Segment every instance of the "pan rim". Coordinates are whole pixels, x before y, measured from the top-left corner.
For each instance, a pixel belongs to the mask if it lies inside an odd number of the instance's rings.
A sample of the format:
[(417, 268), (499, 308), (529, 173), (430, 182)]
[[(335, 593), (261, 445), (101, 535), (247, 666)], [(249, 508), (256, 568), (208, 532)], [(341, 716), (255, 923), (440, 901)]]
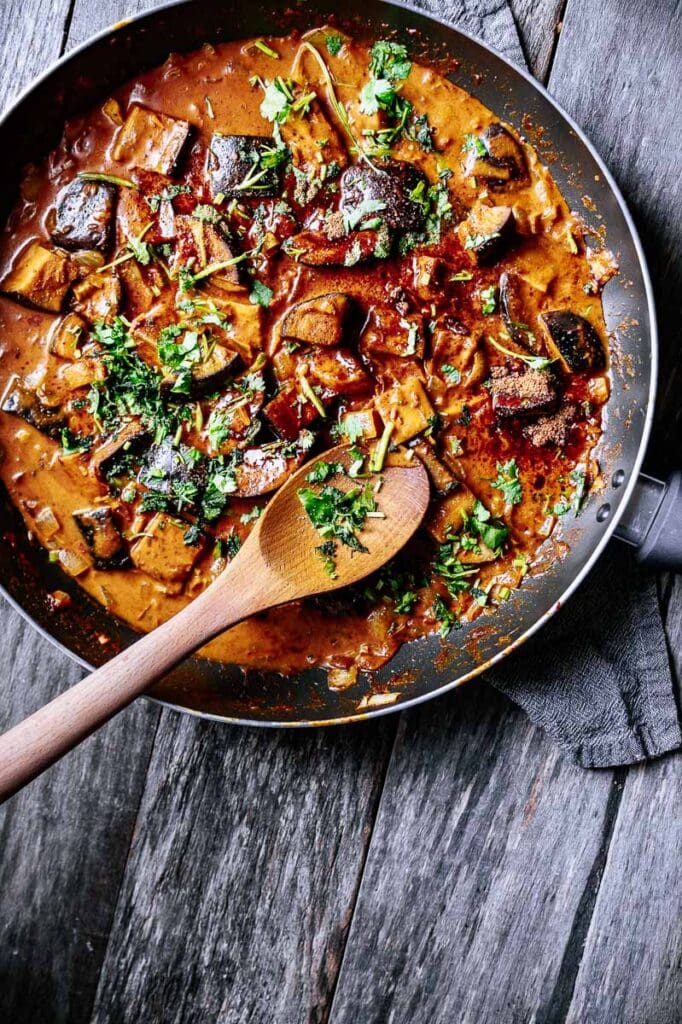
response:
[[(553, 605), (507, 646), (469, 671), (428, 692), (400, 702), (330, 719), (265, 720), (225, 715), (193, 709), (163, 698), (145, 694), (146, 700), (194, 717), (226, 724), (257, 728), (290, 729), (339, 726), (363, 722), (417, 706), (458, 688), (505, 659), (537, 632), (565, 605), (595, 566), (625, 513), (639, 477), (651, 434), (657, 389), (659, 357), (658, 328), (653, 287), (646, 258), (639, 234), (627, 204), (615, 179), (586, 133), (544, 86), (525, 68), (518, 66), (480, 38), (402, 0), (375, 0), (381, 6), (403, 10), (427, 23), (434, 23), (484, 50), (514, 74), (519, 76), (552, 107), (561, 120), (571, 129), (595, 162), (620, 210), (632, 242), (642, 279), (649, 323), (650, 376), (646, 410), (636, 455), (633, 460), (631, 474), (623, 488), (622, 498), (585, 563)], [(169, 0), (157, 7), (121, 20), (93, 34), (77, 46), (62, 55), (15, 96), (0, 114), (0, 133), (9, 118), (29, 96), (62, 67), (95, 44), (127, 26), (151, 19), (166, 11), (186, 4), (192, 0)], [(31, 616), (0, 582), (0, 595), (32, 628), (73, 661), (92, 672), (96, 667), (71, 650)]]

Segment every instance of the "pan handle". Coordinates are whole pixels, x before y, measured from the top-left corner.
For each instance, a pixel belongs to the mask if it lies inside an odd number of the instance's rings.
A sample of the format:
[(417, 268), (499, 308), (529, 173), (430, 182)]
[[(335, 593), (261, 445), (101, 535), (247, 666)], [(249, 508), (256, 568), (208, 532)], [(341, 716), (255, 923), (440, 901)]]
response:
[(654, 568), (682, 571), (682, 471), (674, 471), (665, 482), (641, 473), (627, 507), (615, 531), (616, 536), (635, 548), (635, 557), (641, 564)]

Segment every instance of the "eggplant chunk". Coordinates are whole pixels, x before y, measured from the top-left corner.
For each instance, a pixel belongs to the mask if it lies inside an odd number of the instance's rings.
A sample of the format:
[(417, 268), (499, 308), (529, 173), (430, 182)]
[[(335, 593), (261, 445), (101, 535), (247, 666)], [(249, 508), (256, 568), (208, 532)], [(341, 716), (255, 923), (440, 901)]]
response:
[(313, 351), (301, 361), (306, 364), (311, 382), (320, 392), (320, 396), (323, 402), (339, 397), (349, 397), (365, 394), (372, 390), (372, 382), (356, 356), (348, 350), (341, 348), (330, 349), (320, 348)]
[(431, 444), (422, 440), (411, 444), (413, 449), (423, 463), (435, 490), (441, 495), (447, 495), (458, 486), (458, 480), (452, 472), (437, 456)]
[(0, 284), (1, 291), (37, 308), (58, 313), (62, 307), (66, 294), (77, 273), (76, 268), (65, 253), (58, 250), (50, 249), (38, 242), (33, 242), (21, 252), (11, 271)]
[(68, 313), (56, 321), (50, 332), (48, 344), (49, 352), (63, 359), (73, 360), (77, 358), (80, 351), (80, 346), (84, 338), (87, 328), (85, 321), (75, 313)]
[[(241, 357), (237, 352), (227, 349), (221, 345), (214, 345), (208, 357), (200, 362), (195, 363), (192, 367), (187, 393), (192, 397), (198, 397), (216, 392), (225, 382), (232, 378), (240, 367), (242, 362)], [(162, 385), (165, 391), (172, 390), (178, 381), (178, 374), (169, 373), (163, 378)]]
[(401, 315), (393, 306), (377, 305), (372, 309), (360, 339), (360, 349), (363, 354), (385, 354), (422, 359), (424, 355), (424, 330), (422, 317), (414, 314)]
[(61, 365), (55, 374), (49, 374), (39, 389), (39, 398), (51, 407), (66, 406), (79, 390), (92, 385), (95, 380), (102, 380), (105, 376), (105, 371), (100, 360), (89, 354), (81, 358)]
[(163, 174), (170, 174), (175, 166), (189, 135), (190, 126), (187, 121), (150, 110), (134, 103), (130, 108), (125, 121), (117, 135), (113, 150), (114, 159), (126, 165)]
[(287, 239), (283, 247), (284, 252), (297, 262), (309, 266), (342, 266), (349, 267), (368, 260), (374, 256), (380, 241), (377, 231), (373, 230), (354, 231), (344, 237), (331, 239), (321, 231), (305, 230)]
[(77, 178), (72, 181), (59, 193), (56, 203), (56, 215), (51, 237), (56, 244), (68, 249), (107, 250), (111, 240), (116, 188), (109, 183), (87, 181)]
[(147, 429), (137, 420), (131, 420), (93, 450), (89, 464), (90, 471), (98, 475), (106, 475), (117, 458), (132, 449), (138, 447), (147, 435)]
[[(154, 444), (145, 452), (137, 479), (151, 490), (164, 494), (173, 494), (179, 486), (186, 489), (196, 497), (205, 483), (205, 468), (203, 462), (197, 462), (193, 457), (193, 449), (183, 444), (174, 445), (171, 440), (167, 438), (159, 444)], [(188, 502), (194, 499), (188, 494)]]
[(557, 402), (557, 393), (552, 374), (545, 370), (537, 370), (524, 365), (518, 369), (501, 366), (491, 367), (491, 384), (490, 388), (493, 410), (498, 418), (504, 419), (516, 416), (528, 417), (537, 416), (553, 411)]
[(426, 528), (438, 542), (442, 543), (462, 530), (468, 517), (472, 515), (477, 500), (475, 494), (462, 481), (457, 481), (451, 492), (435, 503), (426, 521)]
[(243, 453), (243, 461), (236, 467), (237, 495), (241, 497), (253, 497), (269, 493), (278, 489), (294, 471), (302, 465), (306, 452), (301, 448), (296, 450), (294, 455), (290, 455), (275, 446), (246, 448)]
[(551, 353), (557, 357), (566, 371), (570, 373), (576, 373), (584, 371), (597, 371), (605, 368), (606, 360), (604, 347), (596, 330), (590, 322), (581, 316), (567, 310), (545, 312), (539, 318), (544, 327), (547, 343)]
[(190, 545), (185, 543), (184, 537), (189, 524), (160, 511), (156, 513), (144, 529), (143, 533), (130, 549), (130, 556), (133, 563), (137, 568), (165, 584), (169, 592), (180, 592), (202, 550), (202, 543)]
[(518, 183), (527, 177), (525, 158), (522, 147), (507, 129), (503, 125), (496, 123), (488, 127), (478, 138), (485, 149), (485, 155), (481, 154), (476, 146), (470, 152), (465, 169), (466, 174), (494, 189), (500, 189), (513, 182)]
[(339, 292), (320, 295), (296, 304), (288, 311), (283, 320), (281, 329), (282, 337), (313, 345), (326, 346), (335, 346), (341, 343), (345, 327), (352, 309), (353, 301), (350, 296)]
[(105, 506), (74, 511), (73, 517), (82, 534), (93, 557), (95, 567), (99, 569), (121, 568), (128, 560), (127, 551), (120, 531), (116, 523), (113, 510)]
[(94, 324), (103, 321), (111, 322), (118, 312), (121, 303), (122, 293), (120, 280), (117, 274), (113, 272), (95, 273), (89, 275), (73, 287), (73, 309), (89, 322)]
[(466, 220), (462, 222), (458, 230), (460, 239), (465, 250), (470, 251), (479, 266), (487, 266), (496, 262), (506, 254), (515, 237), (515, 221), (512, 209), (506, 206), (486, 206), (480, 205), (471, 210)]
[[(353, 218), (366, 210), (365, 220), (379, 218), (390, 228), (402, 231), (419, 231), (424, 227), (425, 215), (423, 206), (412, 197), (419, 185), (424, 191), (428, 186), (429, 182), (420, 170), (410, 163), (396, 161), (387, 163), (375, 170), (358, 164), (349, 167), (343, 174), (341, 180), (341, 199), (340, 208), (346, 218)], [(354, 226), (361, 226), (362, 221)]]
[(391, 440), (393, 444), (401, 444), (415, 437), (428, 428), (430, 419), (434, 414), (434, 410), (420, 380), (416, 378), (410, 378), (395, 385), (377, 397), (376, 404), (385, 426), (393, 425)]
[(305, 400), (294, 382), (290, 381), (282, 385), (276, 396), (263, 409), (265, 417), (280, 437), (289, 441), (294, 441), (298, 436), (301, 430), (310, 425), (319, 415), (318, 411), (313, 404)]
[(499, 289), (500, 293), (500, 305), (506, 328), (510, 336), (517, 345), (531, 352), (538, 352), (538, 346), (533, 327), (536, 315), (535, 311), (542, 294), (517, 274), (504, 272), (500, 277)]
[[(220, 133), (213, 133), (208, 153), (207, 170), (212, 198), (219, 196), (243, 198), (251, 197), (270, 198), (280, 194), (280, 176), (278, 167), (269, 168), (260, 176), (263, 170), (260, 162), (264, 154), (275, 149), (276, 145), (271, 137), (244, 135), (224, 135)], [(247, 183), (257, 177), (252, 186)]]
[(0, 409), (4, 412), (20, 417), (40, 431), (50, 437), (55, 439), (59, 437), (62, 429), (66, 426), (66, 420), (62, 410), (49, 407), (41, 403), (34, 387), (26, 383), (22, 378), (16, 376), (11, 378), (0, 403)]
[[(176, 237), (175, 261), (181, 265), (192, 265), (196, 271), (206, 266), (225, 262), (234, 258), (236, 253), (231, 244), (226, 229), (221, 226), (205, 223), (192, 216), (180, 215), (175, 218)], [(226, 268), (218, 273), (211, 275), (211, 281), (214, 286), (218, 284), (239, 285), (240, 280), (238, 266), (234, 265)]]

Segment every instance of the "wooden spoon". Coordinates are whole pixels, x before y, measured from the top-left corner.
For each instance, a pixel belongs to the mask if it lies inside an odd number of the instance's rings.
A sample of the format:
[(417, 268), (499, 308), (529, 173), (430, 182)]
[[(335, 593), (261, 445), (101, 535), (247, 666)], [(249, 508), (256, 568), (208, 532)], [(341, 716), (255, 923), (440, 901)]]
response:
[[(323, 541), (306, 514), (296, 491), (310, 485), (305, 479), (318, 461), (339, 462), (347, 469), (351, 461), (347, 445), (326, 452), (303, 467), (284, 484), (265, 509), (237, 556), (208, 588), (179, 613), (0, 737), (0, 802), (4, 801), (121, 710), (183, 659), (229, 627), (255, 613), (297, 599), (329, 591), (357, 582), (382, 566), (403, 547), (422, 521), (429, 499), (429, 485), (424, 466), (417, 460), (407, 466), (390, 466), (383, 471), (376, 504), (383, 517), (367, 518), (358, 537), (368, 552), (354, 551), (342, 544), (337, 544), (335, 578), (330, 577), (317, 547)], [(344, 490), (361, 483), (341, 473), (327, 481)]]

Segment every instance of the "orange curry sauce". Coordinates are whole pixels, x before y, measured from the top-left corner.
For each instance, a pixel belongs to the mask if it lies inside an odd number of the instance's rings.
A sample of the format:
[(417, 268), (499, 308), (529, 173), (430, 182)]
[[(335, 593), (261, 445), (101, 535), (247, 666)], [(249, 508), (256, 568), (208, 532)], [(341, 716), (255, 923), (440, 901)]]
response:
[(277, 485), (310, 454), (347, 438), (366, 453), (382, 443), (388, 458), (424, 458), (433, 482), (433, 502), (423, 530), (395, 564), (350, 593), (285, 607), (243, 623), (208, 645), (204, 654), (228, 662), (291, 673), (314, 664), (352, 672), (383, 665), (406, 640), (490, 613), (547, 560), (541, 549), (561, 521), (571, 520), (598, 473), (592, 457), (609, 388), (600, 292), (611, 266), (603, 254), (588, 251), (580, 225), (532, 148), (477, 100), (394, 45), (367, 47), (323, 28), (307, 36), (228, 43), (179, 56), (130, 83), (90, 113), (66, 124), (61, 144), (41, 165), (28, 168), (0, 246), (1, 478), (32, 534), (95, 600), (139, 630), (151, 630), (189, 602), (223, 569)]

